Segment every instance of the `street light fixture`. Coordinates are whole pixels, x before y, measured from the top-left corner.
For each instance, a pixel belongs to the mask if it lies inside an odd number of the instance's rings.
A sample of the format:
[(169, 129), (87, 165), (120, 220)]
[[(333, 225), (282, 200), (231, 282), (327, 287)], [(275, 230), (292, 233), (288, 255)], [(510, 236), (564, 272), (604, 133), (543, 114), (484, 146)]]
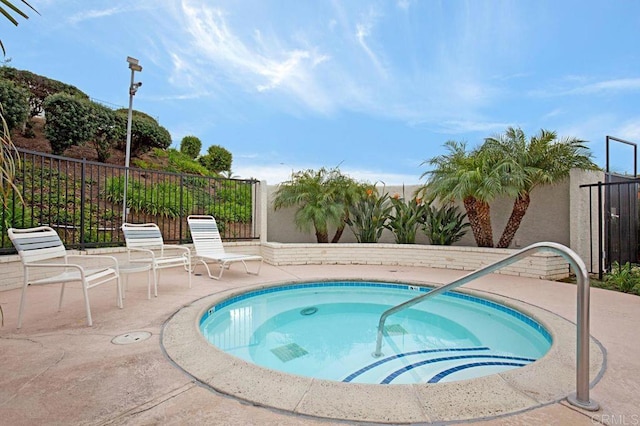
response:
[(126, 222), (128, 210), (127, 205), (127, 197), (128, 183), (130, 159), (131, 139), (133, 97), (134, 97), (137, 91), (142, 84), (142, 82), (134, 83), (134, 75), (136, 71), (141, 72), (143, 67), (139, 65), (139, 60), (128, 56), (127, 59), (131, 73), (131, 80), (129, 90), (129, 103), (126, 136), (125, 174), (123, 200), (123, 204), (122, 223)]

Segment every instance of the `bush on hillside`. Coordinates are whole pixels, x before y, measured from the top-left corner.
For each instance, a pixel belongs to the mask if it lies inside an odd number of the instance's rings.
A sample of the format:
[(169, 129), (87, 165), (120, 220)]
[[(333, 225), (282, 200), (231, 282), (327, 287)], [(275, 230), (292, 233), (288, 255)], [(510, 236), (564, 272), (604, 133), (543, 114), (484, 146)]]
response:
[(168, 149), (169, 167), (169, 171), (180, 173), (195, 174), (195, 175), (208, 176), (212, 173), (199, 163), (183, 153), (174, 149)]
[(209, 170), (216, 173), (231, 170), (232, 160), (232, 154), (226, 149), (217, 145), (213, 145), (208, 148), (206, 155), (201, 156), (198, 160), (201, 164)]
[(180, 152), (186, 155), (192, 159), (197, 158), (200, 153), (201, 147), (202, 147), (202, 143), (200, 139), (194, 136), (185, 136), (182, 140), (180, 146)]
[(33, 117), (40, 115), (44, 112), (44, 103), (46, 98), (51, 95), (62, 92), (79, 98), (88, 100), (89, 96), (74, 86), (24, 70), (20, 70), (3, 65), (0, 69), (0, 77), (12, 81), (19, 86), (28, 90), (29, 98), (30, 116)]
[(65, 93), (57, 93), (46, 98), (43, 107), (46, 114), (45, 135), (50, 141), (53, 153), (60, 155), (68, 148), (74, 145), (79, 145), (84, 143), (92, 138), (95, 126), (92, 122), (91, 112), (93, 108), (90, 102)]
[[(153, 117), (150, 115), (140, 111), (136, 110), (132, 110), (132, 117), (135, 118), (141, 118), (149, 120), (156, 124), (156, 125), (159, 124), (157, 120)], [(115, 109), (115, 113), (122, 116), (126, 119), (128, 118), (128, 109), (126, 108)]]
[(20, 87), (11, 81), (4, 79), (0, 79), (0, 103), (2, 106), (4, 119), (5, 119), (9, 132), (10, 131), (24, 124), (28, 116), (29, 111), (28, 96), (28, 91)]
[(97, 103), (91, 102), (91, 122), (93, 126), (92, 133), (92, 140), (98, 156), (98, 161), (105, 163), (111, 154), (111, 149), (115, 146), (117, 142), (126, 139), (126, 124), (119, 115), (109, 108)]
[(167, 149), (171, 144), (171, 136), (167, 129), (157, 124), (157, 122), (141, 117), (132, 117), (131, 142), (131, 155), (137, 155), (147, 152), (153, 148)]

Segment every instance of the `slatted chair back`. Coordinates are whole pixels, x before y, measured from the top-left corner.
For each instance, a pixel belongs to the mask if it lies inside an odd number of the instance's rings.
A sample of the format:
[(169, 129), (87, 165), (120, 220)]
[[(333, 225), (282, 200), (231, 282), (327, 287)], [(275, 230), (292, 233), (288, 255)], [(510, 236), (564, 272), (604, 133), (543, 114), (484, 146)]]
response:
[(221, 255), (225, 254), (225, 250), (222, 241), (217, 224), (213, 216), (195, 215), (188, 216), (188, 223), (196, 253), (200, 255)]
[(122, 226), (127, 248), (134, 249), (141, 248), (158, 249), (162, 249), (164, 243), (160, 228), (154, 223), (137, 224), (125, 223)]
[(66, 249), (57, 232), (48, 226), (41, 226), (36, 228), (24, 229), (9, 228), (8, 233), (9, 237), (17, 251), (23, 264), (27, 264), (31, 263), (44, 261), (62, 257), (66, 257)]
[(172, 267), (183, 266), (188, 273), (189, 288), (191, 288), (191, 258), (190, 249), (185, 246), (169, 244), (165, 244), (159, 227), (154, 223), (137, 224), (129, 223), (123, 223), (122, 228), (125, 238), (129, 261), (131, 263), (148, 263), (151, 267), (153, 272), (155, 292), (156, 297), (159, 278), (159, 270)]

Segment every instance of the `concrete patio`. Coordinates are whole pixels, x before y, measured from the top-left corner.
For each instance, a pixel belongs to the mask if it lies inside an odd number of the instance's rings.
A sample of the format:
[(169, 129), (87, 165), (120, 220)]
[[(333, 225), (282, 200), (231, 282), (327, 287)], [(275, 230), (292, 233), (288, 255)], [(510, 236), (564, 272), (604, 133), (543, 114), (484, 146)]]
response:
[[(75, 283), (66, 290), (62, 312), (57, 312), (58, 286), (29, 287), (23, 329), (16, 329), (20, 290), (16, 289), (0, 292), (0, 303), (4, 311), (4, 327), (0, 329), (0, 425), (61, 425), (190, 424), (236, 425), (256, 424), (289, 425), (346, 423), (338, 420), (306, 416), (255, 405), (217, 392), (199, 383), (180, 369), (166, 356), (161, 343), (163, 324), (179, 309), (211, 294), (268, 283), (336, 279), (406, 280), (428, 283), (443, 283), (465, 274), (461, 271), (418, 267), (355, 265), (276, 266), (264, 264), (260, 276), (246, 275), (241, 267), (235, 266), (218, 282), (200, 275), (193, 277), (193, 288), (188, 288), (185, 272), (178, 269), (162, 270), (158, 297), (147, 300), (146, 273), (131, 274), (123, 310), (116, 307), (114, 286), (106, 285), (90, 290), (94, 327), (86, 327), (81, 291)], [(591, 389), (591, 398), (602, 406), (598, 412), (581, 411), (563, 400), (501, 417), (484, 416), (463, 422), (478, 424), (555, 424), (559, 425), (640, 424), (640, 341), (637, 330), (640, 319), (640, 297), (597, 289), (591, 289), (591, 334), (606, 350), (604, 373)], [(571, 284), (492, 274), (465, 287), (521, 301), (555, 313), (573, 322), (576, 315), (576, 287)], [(151, 333), (151, 338), (134, 343), (121, 345), (111, 343), (114, 337), (139, 330)], [(437, 422), (454, 423), (460, 408), (451, 400), (451, 417)]]

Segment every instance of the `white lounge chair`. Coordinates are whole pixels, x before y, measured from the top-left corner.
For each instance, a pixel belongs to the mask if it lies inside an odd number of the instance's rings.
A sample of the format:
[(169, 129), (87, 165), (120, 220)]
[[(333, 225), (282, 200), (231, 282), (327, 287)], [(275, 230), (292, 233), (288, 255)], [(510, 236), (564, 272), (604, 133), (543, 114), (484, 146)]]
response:
[[(189, 248), (181, 245), (164, 244), (163, 238), (159, 227), (153, 223), (138, 224), (124, 223), (122, 227), (125, 238), (128, 255), (129, 263), (148, 263), (151, 267), (153, 272), (154, 286), (154, 294), (157, 298), (157, 290), (159, 278), (159, 270), (167, 268), (182, 266), (187, 272), (191, 272), (191, 257)], [(191, 274), (188, 273), (189, 288), (191, 288)]]
[[(257, 275), (259, 274), (263, 260), (262, 256), (256, 255), (233, 253), (226, 252), (223, 246), (221, 237), (214, 217), (209, 215), (192, 215), (187, 218), (193, 242), (195, 252), (194, 257), (197, 261), (203, 263), (207, 270), (209, 277), (217, 280), (221, 278), (225, 269), (235, 262), (241, 262), (244, 266), (247, 273)], [(207, 263), (208, 261), (217, 263), (220, 267), (220, 271), (217, 276), (213, 275)], [(260, 261), (256, 272), (250, 272), (246, 263), (248, 261)]]
[[(111, 256), (85, 255), (75, 255), (69, 254), (56, 231), (46, 225), (33, 228), (23, 229), (9, 228), (8, 233), (9, 237), (17, 250), (24, 268), (24, 279), (18, 317), (17, 329), (22, 327), (22, 319), (26, 298), (26, 290), (29, 285), (62, 284), (58, 308), (60, 312), (66, 282), (80, 282), (83, 290), (88, 326), (92, 326), (92, 320), (88, 289), (110, 281), (115, 280), (117, 288), (117, 307), (122, 308), (122, 294), (117, 259)], [(44, 278), (30, 279), (29, 273), (34, 268), (40, 268), (46, 274), (55, 274)]]

